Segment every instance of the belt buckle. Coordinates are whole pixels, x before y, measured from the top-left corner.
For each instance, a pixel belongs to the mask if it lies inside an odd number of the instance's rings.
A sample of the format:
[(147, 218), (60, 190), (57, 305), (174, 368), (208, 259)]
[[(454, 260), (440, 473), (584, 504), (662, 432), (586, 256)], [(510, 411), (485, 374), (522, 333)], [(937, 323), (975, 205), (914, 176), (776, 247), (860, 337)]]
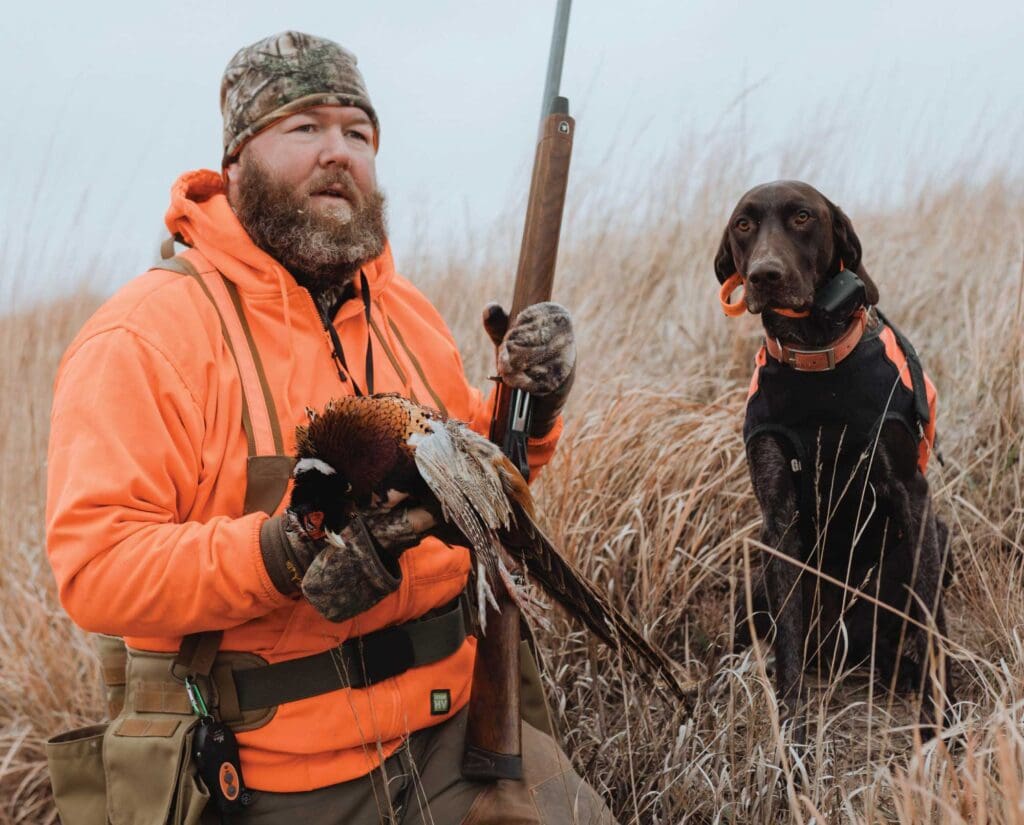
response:
[[(806, 372), (829, 371), (835, 369), (836, 363), (836, 357), (835, 348), (828, 348), (816, 350), (789, 350), (789, 357), (786, 362), (794, 369), (801, 372)], [(822, 369), (817, 369), (813, 367), (803, 367), (799, 365), (798, 360), (799, 356), (824, 356), (826, 360), (827, 366)]]
[(359, 637), (357, 645), (357, 654), (360, 658), (359, 667), (367, 685), (371, 685), (404, 673), (414, 665), (415, 653), (411, 639), (406, 631), (398, 628), (386, 628), (363, 637)]

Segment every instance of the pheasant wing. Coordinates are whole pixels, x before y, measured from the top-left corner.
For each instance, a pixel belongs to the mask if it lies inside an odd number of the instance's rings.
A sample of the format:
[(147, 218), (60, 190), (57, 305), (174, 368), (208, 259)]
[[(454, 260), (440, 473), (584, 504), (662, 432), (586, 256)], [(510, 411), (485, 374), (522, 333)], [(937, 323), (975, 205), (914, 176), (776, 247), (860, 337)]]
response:
[(469, 541), (473, 553), (480, 620), (483, 627), (487, 601), (497, 608), (492, 588), (499, 578), (500, 564), (500, 543), (496, 531), (508, 525), (511, 517), (511, 505), (505, 493), (501, 478), (495, 468), (495, 455), (502, 457), (496, 447), (458, 421), (432, 421), (429, 433), (411, 435), (410, 442), (414, 449), (416, 466), (422, 478), (439, 502), (444, 519), (455, 525)]

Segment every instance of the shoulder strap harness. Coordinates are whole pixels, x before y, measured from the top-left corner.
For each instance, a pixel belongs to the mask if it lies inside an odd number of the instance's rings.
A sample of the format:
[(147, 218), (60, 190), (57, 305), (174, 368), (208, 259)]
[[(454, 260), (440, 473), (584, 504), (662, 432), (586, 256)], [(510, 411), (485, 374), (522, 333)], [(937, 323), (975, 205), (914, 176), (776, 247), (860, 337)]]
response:
[[(157, 268), (172, 271), (195, 279), (215, 308), (220, 320), (223, 337), (235, 361), (242, 387), (242, 418), (248, 444), (247, 481), (243, 514), (259, 511), (273, 513), (283, 497), (293, 461), (291, 457), (284, 454), (283, 440), (275, 405), (261, 360), (248, 323), (237, 287), (215, 269), (200, 271), (187, 252), (164, 261)], [(174, 664), (174, 671), (209, 676), (221, 640), (222, 631), (206, 631), (185, 636)]]

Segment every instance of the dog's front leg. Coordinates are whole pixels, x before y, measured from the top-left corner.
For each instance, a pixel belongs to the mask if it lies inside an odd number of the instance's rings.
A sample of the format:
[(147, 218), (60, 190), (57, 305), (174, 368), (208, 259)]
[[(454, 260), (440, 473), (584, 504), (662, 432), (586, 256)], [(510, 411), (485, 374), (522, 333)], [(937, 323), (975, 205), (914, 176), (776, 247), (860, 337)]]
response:
[(753, 439), (748, 448), (748, 459), (753, 485), (763, 515), (762, 543), (781, 552), (782, 556), (772, 555), (766, 559), (765, 576), (770, 611), (775, 624), (776, 686), (781, 718), (794, 720), (793, 740), (801, 745), (805, 740), (805, 724), (802, 706), (802, 686), (804, 637), (803, 600), (800, 579), (800, 568), (789, 560), (802, 563), (804, 555), (797, 526), (798, 512), (797, 493), (782, 446), (771, 435)]

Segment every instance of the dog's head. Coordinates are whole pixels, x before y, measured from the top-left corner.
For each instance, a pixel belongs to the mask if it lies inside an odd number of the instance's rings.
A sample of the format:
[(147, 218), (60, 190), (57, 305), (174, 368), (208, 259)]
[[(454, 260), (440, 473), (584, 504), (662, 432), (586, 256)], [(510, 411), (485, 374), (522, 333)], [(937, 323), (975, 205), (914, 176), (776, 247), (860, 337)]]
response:
[(715, 258), (715, 271), (720, 283), (738, 271), (745, 280), (745, 298), (749, 312), (760, 313), (769, 307), (808, 310), (820, 285), (840, 271), (840, 264), (857, 273), (865, 285), (869, 304), (878, 303), (878, 290), (861, 265), (861, 245), (850, 220), (841, 209), (808, 184), (797, 181), (777, 181), (756, 186), (741, 197), (730, 218)]

